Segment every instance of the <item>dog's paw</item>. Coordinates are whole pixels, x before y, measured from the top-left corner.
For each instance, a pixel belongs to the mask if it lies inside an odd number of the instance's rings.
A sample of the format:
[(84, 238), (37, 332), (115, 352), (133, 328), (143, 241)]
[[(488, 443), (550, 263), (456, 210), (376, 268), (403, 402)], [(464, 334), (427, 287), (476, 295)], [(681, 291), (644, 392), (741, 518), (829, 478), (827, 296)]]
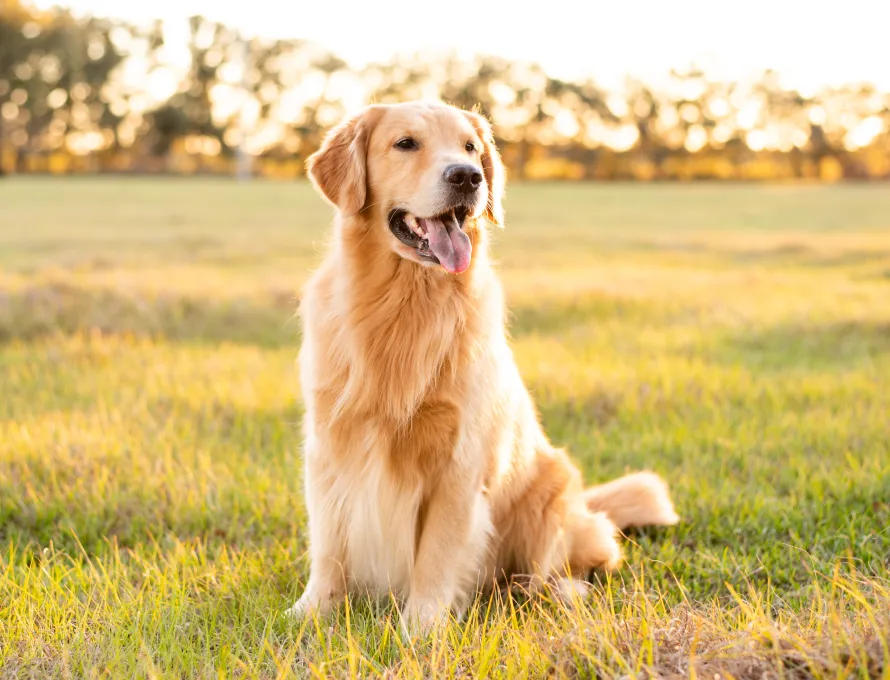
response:
[(331, 609), (331, 603), (329, 599), (320, 598), (310, 591), (308, 589), (291, 608), (285, 611), (287, 618), (295, 621), (300, 620), (309, 616), (323, 616), (329, 613)]
[(303, 619), (310, 613), (311, 609), (309, 602), (306, 599), (304, 595), (293, 605), (285, 611), (285, 615), (288, 619), (296, 621)]
[(429, 635), (434, 629), (448, 621), (449, 608), (431, 599), (423, 599), (410, 597), (407, 602), (402, 613), (401, 624), (403, 636), (407, 639)]
[(582, 601), (588, 596), (591, 591), (592, 585), (578, 578), (562, 577), (557, 577), (552, 580), (549, 588), (555, 600), (564, 604), (569, 604)]

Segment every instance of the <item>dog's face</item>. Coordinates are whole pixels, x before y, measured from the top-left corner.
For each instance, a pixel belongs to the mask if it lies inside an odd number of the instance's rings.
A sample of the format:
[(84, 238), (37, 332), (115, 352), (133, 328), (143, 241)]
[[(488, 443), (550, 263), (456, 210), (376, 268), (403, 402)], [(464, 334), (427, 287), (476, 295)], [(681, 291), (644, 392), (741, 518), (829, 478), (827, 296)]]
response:
[(319, 191), (346, 216), (362, 213), (372, 218), (369, 223), (399, 256), (425, 266), (440, 266), (452, 273), (464, 272), (470, 265), (472, 256), (472, 230), (479, 228), (476, 220), (483, 215), (496, 224), (502, 224), (503, 167), (493, 143), (489, 125), (481, 116), (441, 104), (408, 103), (389, 106), (371, 106), (330, 133), (319, 151), (309, 159), (309, 174)]

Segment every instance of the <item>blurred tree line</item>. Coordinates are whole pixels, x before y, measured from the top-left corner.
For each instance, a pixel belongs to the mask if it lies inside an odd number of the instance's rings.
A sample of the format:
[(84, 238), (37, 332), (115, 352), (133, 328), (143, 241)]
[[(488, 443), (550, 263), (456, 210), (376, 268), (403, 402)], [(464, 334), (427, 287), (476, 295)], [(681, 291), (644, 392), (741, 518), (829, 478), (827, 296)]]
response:
[(513, 178), (679, 179), (890, 178), (890, 95), (861, 82), (807, 94), (784, 88), (775, 72), (765, 72), (752, 83), (719, 82), (697, 68), (674, 72), (659, 86), (629, 78), (621, 91), (605, 91), (592, 81), (568, 82), (550, 77), (538, 66), (483, 55), (470, 62), (452, 57), (414, 58), (352, 70), (333, 54), (303, 40), (243, 40), (234, 29), (200, 17), (191, 18), (183, 45), (166, 45), (161, 24), (135, 26), (109, 19), (77, 17), (60, 8), (41, 13), (16, 0), (0, 0), (0, 172), (128, 172), (233, 173), (239, 148), (249, 154), (255, 174), (284, 177), (300, 176), (306, 158), (317, 148), (325, 130), (358, 104), (437, 96), (465, 108), (478, 107), (494, 121), (498, 142)]

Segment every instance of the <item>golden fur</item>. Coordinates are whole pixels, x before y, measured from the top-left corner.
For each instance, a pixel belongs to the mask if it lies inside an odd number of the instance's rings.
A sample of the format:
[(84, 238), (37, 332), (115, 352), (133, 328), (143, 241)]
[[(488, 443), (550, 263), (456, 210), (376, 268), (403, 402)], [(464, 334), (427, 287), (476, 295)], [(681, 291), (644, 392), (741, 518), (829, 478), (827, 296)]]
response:
[[(621, 561), (617, 530), (634, 525), (675, 523), (677, 519), (664, 481), (645, 471), (588, 490), (565, 452), (552, 446), (541, 429), (531, 397), (523, 385), (506, 339), (502, 289), (487, 256), (485, 220), (501, 225), (504, 172), (487, 122), (481, 116), (441, 104), (409, 103), (391, 106), (371, 106), (333, 130), (307, 166), (315, 187), (336, 209), (333, 243), (324, 261), (305, 288), (300, 310), (305, 333), (299, 361), (305, 405), (305, 491), (309, 517), (310, 578), (292, 613), (325, 612), (349, 591), (393, 594), (403, 603), (407, 626), (423, 629), (439, 621), (450, 610), (460, 614), (472, 595), (511, 575), (532, 575), (537, 583), (586, 575), (592, 568), (613, 568)], [(455, 162), (479, 167), (485, 177), (463, 227), (473, 247), (468, 269), (456, 275), (422, 259), (389, 231), (390, 212), (398, 207), (416, 215), (434, 215), (449, 207), (441, 172)], [(406, 153), (394, 145), (407, 135), (417, 140), (420, 148)]]

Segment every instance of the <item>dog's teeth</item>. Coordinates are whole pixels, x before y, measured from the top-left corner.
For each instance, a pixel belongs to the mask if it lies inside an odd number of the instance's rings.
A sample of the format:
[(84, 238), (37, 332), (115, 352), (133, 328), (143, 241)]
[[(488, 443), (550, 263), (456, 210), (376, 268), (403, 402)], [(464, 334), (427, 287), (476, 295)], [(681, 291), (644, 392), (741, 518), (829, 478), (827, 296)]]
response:
[(420, 227), (415, 217), (409, 213), (406, 213), (404, 217), (404, 221), (411, 231), (416, 235), (422, 238), (424, 237), (424, 232)]

